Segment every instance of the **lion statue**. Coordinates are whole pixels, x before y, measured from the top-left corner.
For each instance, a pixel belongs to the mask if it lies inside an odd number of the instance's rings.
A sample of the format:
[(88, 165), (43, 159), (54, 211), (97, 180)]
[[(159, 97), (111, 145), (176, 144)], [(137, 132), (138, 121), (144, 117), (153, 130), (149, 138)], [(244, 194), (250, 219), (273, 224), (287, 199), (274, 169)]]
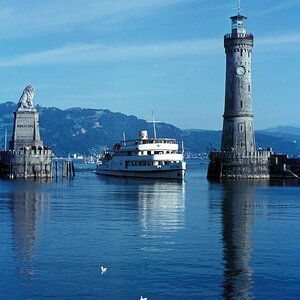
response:
[(24, 90), (20, 98), (18, 106), (19, 108), (30, 109), (34, 108), (33, 102), (33, 98), (35, 93), (35, 89), (32, 85), (28, 85)]

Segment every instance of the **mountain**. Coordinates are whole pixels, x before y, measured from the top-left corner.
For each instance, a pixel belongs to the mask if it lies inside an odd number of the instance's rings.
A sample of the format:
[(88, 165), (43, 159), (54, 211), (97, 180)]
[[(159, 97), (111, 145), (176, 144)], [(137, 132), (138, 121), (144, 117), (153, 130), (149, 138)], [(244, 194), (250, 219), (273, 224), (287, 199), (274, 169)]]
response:
[(256, 144), (264, 148), (272, 146), (273, 151), (281, 153), (287, 153), (293, 156), (300, 156), (300, 127), (296, 126), (280, 126), (276, 127), (262, 130), (256, 131), (255, 135), (256, 137)]
[[(53, 107), (49, 107), (36, 106), (39, 112), (41, 136), (44, 144), (52, 148), (53, 152), (58, 156), (65, 156), (69, 153), (79, 153), (87, 155), (101, 152), (105, 146), (112, 146), (123, 138), (123, 133), (126, 133), (126, 139), (133, 139), (137, 138), (140, 130), (148, 130), (149, 137), (153, 137), (153, 125), (135, 116), (112, 112), (106, 109), (95, 109), (73, 108), (63, 110)], [(176, 138), (179, 142), (183, 141), (185, 146), (185, 151), (192, 153), (207, 153), (209, 148), (212, 147), (219, 149), (221, 140), (221, 131), (196, 129), (182, 130), (170, 124), (164, 123), (157, 123), (156, 126), (158, 137), (165, 137)], [(295, 156), (300, 155), (300, 128), (294, 127), (287, 128), (283, 126), (279, 128), (256, 131), (256, 146), (266, 148), (272, 146), (273, 150), (277, 152), (288, 153)], [(4, 134), (7, 128), (9, 140), (11, 136), (13, 125), (13, 112), (17, 106), (14, 102), (0, 103), (0, 148), (4, 143)]]
[(259, 130), (259, 132), (273, 134), (271, 135), (278, 136), (282, 136), (293, 135), (300, 136), (300, 126), (298, 125), (294, 125), (290, 126), (279, 126), (272, 128), (267, 129)]
[[(106, 146), (112, 146), (123, 138), (123, 133), (126, 133), (126, 139), (133, 139), (137, 138), (140, 130), (148, 130), (149, 136), (153, 136), (153, 128), (152, 124), (145, 121), (134, 116), (129, 116), (119, 113), (115, 113), (105, 109), (90, 109), (74, 108), (63, 110), (53, 107), (48, 108), (46, 107), (36, 106), (39, 113), (40, 129), (41, 137), (45, 145), (51, 147), (54, 153), (59, 156), (64, 156), (70, 153), (79, 153), (83, 154), (98, 153)], [(0, 104), (0, 146), (4, 145), (4, 128), (8, 129), (8, 137), (11, 137), (13, 126), (13, 112), (17, 106), (15, 103), (9, 102)], [(166, 123), (159, 123), (156, 125), (159, 136), (172, 137), (181, 141), (182, 131), (174, 126)]]

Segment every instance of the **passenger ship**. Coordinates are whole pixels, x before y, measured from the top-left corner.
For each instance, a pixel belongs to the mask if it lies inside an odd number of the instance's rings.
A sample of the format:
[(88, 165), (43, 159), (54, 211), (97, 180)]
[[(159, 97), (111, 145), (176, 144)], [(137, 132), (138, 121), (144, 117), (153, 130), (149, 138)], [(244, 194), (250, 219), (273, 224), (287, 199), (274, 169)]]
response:
[(125, 140), (114, 145), (112, 152), (108, 151), (105, 151), (97, 162), (96, 169), (96, 173), (102, 175), (109, 175), (125, 177), (157, 178), (176, 179), (185, 179), (186, 163), (184, 159), (183, 151), (179, 153), (179, 146), (175, 139), (165, 138), (148, 138), (148, 134), (147, 131), (140, 131), (140, 138), (135, 140)]

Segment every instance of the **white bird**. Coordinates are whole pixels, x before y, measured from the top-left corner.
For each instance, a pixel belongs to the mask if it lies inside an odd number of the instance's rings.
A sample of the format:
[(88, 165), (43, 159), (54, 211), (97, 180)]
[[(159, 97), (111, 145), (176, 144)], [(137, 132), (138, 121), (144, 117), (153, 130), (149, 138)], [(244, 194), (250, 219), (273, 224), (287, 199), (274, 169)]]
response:
[(101, 266), (101, 275), (103, 275), (106, 271), (107, 273), (107, 267), (105, 267)]
[(140, 295), (140, 300), (147, 300), (147, 298), (145, 298), (141, 296)]

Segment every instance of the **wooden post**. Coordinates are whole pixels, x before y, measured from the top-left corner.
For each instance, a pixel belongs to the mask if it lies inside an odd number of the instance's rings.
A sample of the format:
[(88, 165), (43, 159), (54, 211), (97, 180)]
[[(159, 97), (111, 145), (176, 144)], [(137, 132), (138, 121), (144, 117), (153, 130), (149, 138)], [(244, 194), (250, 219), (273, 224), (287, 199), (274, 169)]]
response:
[(10, 174), (9, 175), (10, 179), (13, 179), (13, 164), (11, 160), (10, 161)]
[(74, 161), (71, 162), (72, 172), (72, 176), (74, 177), (75, 176), (75, 172)]
[(24, 170), (24, 177), (26, 180), (27, 176), (27, 160), (25, 156)]
[(66, 161), (62, 161), (62, 177), (65, 178), (67, 177), (67, 168)]
[(72, 176), (71, 163), (70, 161), (67, 161), (68, 169), (68, 177), (71, 177)]
[(57, 179), (59, 176), (59, 164), (57, 159), (55, 162), (55, 175)]

